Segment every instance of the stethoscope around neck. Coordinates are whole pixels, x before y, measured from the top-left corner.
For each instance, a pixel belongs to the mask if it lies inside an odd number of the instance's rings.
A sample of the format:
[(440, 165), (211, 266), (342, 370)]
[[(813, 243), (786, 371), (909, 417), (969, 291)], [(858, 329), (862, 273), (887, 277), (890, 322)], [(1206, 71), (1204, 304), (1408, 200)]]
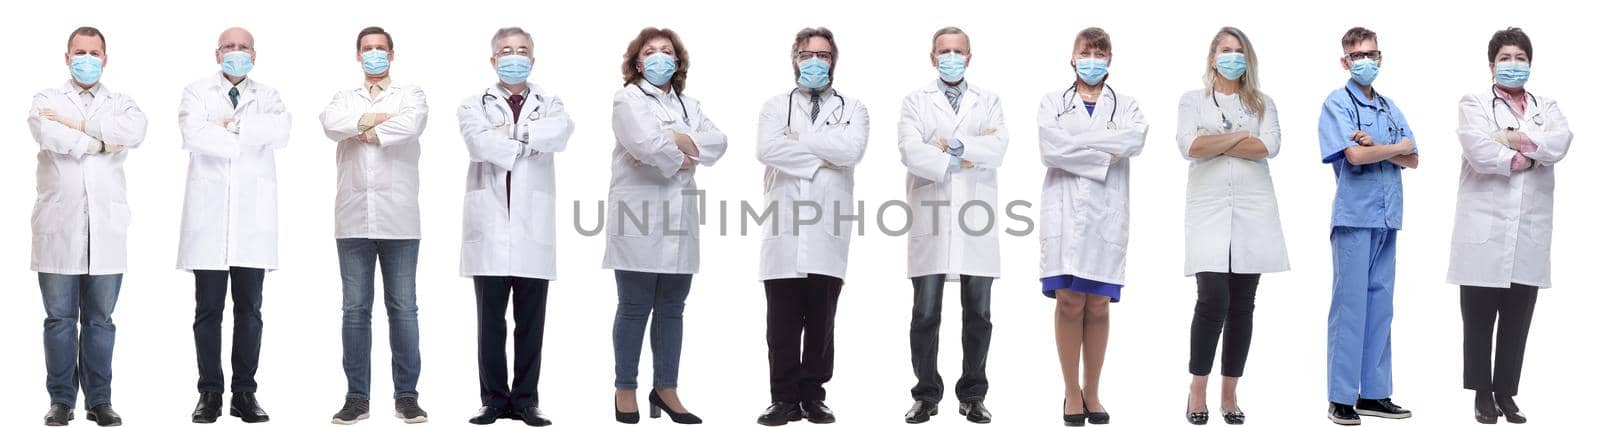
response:
[[(492, 93), (493, 89), (485, 89), (484, 93), (480, 98), (480, 103), (481, 107), (487, 110), (487, 105), (492, 102), (498, 107), (502, 104), (499, 101), (500, 97)], [(539, 106), (542, 105), (542, 97), (538, 94), (530, 94), (534, 102), (532, 111), (536, 113), (539, 111)], [(508, 117), (513, 113), (503, 109), (496, 109), (504, 115)], [(508, 123), (516, 120), (516, 118), (506, 118), (504, 121)]]
[[(689, 116), (686, 105), (681, 97), (681, 93), (674, 91), (673, 93), (676, 97), (682, 110), (685, 123), (686, 125), (689, 120)], [(642, 85), (635, 84), (635, 86), (641, 93), (655, 101), (665, 109), (666, 107), (664, 103), (655, 95), (651, 94), (643, 89)]]
[[(1217, 99), (1215, 90), (1211, 92), (1211, 98), (1218, 111), (1223, 126), (1222, 129), (1225, 132), (1230, 132), (1234, 130), (1235, 124), (1224, 111)], [(1244, 111), (1242, 106), (1239, 108)]]
[[(848, 124), (849, 122), (843, 120), (843, 110), (845, 103), (844, 98), (836, 90), (831, 96), (839, 98), (840, 105), (824, 117), (830, 117), (827, 121), (834, 122), (832, 118), (837, 112), (839, 119), (837, 123)], [(792, 115), (794, 108), (794, 104), (793, 97), (799, 92), (799, 88), (791, 89), (788, 100), (785, 129), (792, 129)]]
[[(1401, 134), (1404, 133), (1404, 128), (1397, 127), (1397, 123), (1394, 119), (1386, 99), (1374, 90), (1372, 95), (1378, 102), (1380, 109), (1389, 120), (1388, 130), (1391, 134), (1391, 137), (1398, 139)], [(1364, 130), (1364, 126), (1361, 119), (1361, 108), (1353, 92), (1347, 86), (1344, 89), (1352, 104), (1353, 110), (1356, 116), (1355, 124), (1358, 130)]]
[[(1499, 91), (1492, 87), (1491, 92), (1494, 97), (1491, 102), (1491, 113), (1496, 129), (1503, 129), (1507, 131), (1519, 131), (1522, 127), (1522, 119), (1516, 116), (1509, 103), (1509, 101), (1500, 96)], [(1516, 126), (1502, 126), (1498, 118), (1499, 111), (1498, 106), (1504, 104), (1507, 110), (1512, 110), (1513, 118), (1516, 119)], [(1544, 122), (1541, 112), (1537, 112), (1529, 119), (1537, 126), (1543, 127)], [(1535, 110), (1539, 108), (1537, 98), (1524, 91), (1525, 96), (1532, 101), (1532, 106)]]
[[(1064, 115), (1073, 113), (1077, 108), (1077, 104), (1067, 100), (1069, 95), (1074, 95), (1078, 93), (1078, 86), (1075, 82), (1069, 90), (1063, 92), (1061, 100), (1065, 108), (1057, 113), (1056, 118), (1059, 119)], [(1112, 107), (1111, 114), (1108, 120), (1106, 128), (1111, 129), (1115, 127), (1115, 120), (1118, 108), (1119, 100), (1115, 91), (1109, 84), (1105, 84), (1105, 90), (1109, 92)]]

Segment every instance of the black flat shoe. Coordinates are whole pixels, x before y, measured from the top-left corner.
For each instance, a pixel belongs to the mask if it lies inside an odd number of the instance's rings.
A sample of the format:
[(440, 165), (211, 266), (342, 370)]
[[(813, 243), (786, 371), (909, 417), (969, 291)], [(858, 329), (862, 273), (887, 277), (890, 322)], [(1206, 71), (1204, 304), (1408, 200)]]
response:
[(1245, 423), (1245, 414), (1241, 411), (1237, 412), (1224, 412), (1223, 417), (1226, 424), (1231, 425), (1241, 425)]
[(74, 417), (73, 409), (67, 405), (57, 404), (52, 404), (44, 418), (44, 424), (47, 426), (66, 426)]
[(773, 402), (758, 418), (757, 423), (766, 426), (782, 426), (790, 422), (795, 422), (803, 419), (801, 412), (799, 403), (795, 402)]
[(1340, 425), (1361, 425), (1361, 419), (1354, 406), (1330, 402), (1327, 418), (1334, 423)]
[(618, 423), (629, 424), (637, 424), (640, 420), (640, 412), (636, 410), (632, 412), (623, 412), (618, 407), (618, 401), (614, 395), (613, 400), (615, 419)]
[(198, 423), (207, 424), (216, 422), (221, 415), (222, 398), (220, 393), (208, 392), (202, 392), (194, 409), (191, 416), (193, 423)]
[[(1064, 426), (1075, 427), (1084, 426), (1088, 415), (1085, 413), (1073, 414), (1063, 413)], [(1066, 406), (1067, 399), (1064, 399), (1062, 406)]]
[(246, 423), (260, 423), (269, 421), (270, 419), (267, 413), (262, 409), (253, 392), (237, 392), (232, 395), (230, 403), (230, 415), (239, 418)]
[(509, 411), (505, 409), (489, 406), (483, 406), (477, 411), (476, 415), (469, 419), (469, 423), (476, 425), (487, 425), (492, 424), (503, 418), (509, 418)]
[(1494, 398), (1496, 405), (1500, 411), (1509, 423), (1518, 424), (1525, 423), (1527, 420), (1525, 416), (1520, 410), (1511, 396), (1496, 394)]
[(800, 404), (800, 410), (803, 417), (808, 421), (815, 424), (828, 424), (836, 422), (836, 418), (832, 410), (821, 400), (813, 400), (809, 401), (802, 401)]
[(543, 414), (537, 406), (527, 406), (516, 412), (521, 416), (522, 421), (529, 426), (548, 426), (553, 425), (553, 422)]
[(122, 420), (119, 415), (112, 408), (110, 404), (100, 404), (86, 412), (86, 419), (98, 423), (96, 424), (103, 427), (110, 426), (122, 426)]
[(1478, 391), (1475, 393), (1474, 406), (1474, 416), (1476, 421), (1481, 424), (1496, 424), (1501, 413), (1496, 404), (1493, 394), (1487, 391)]
[(937, 404), (929, 401), (917, 400), (905, 415), (905, 422), (909, 424), (920, 424), (928, 421), (938, 413)]
[(703, 420), (691, 413), (687, 412), (678, 413), (673, 411), (663, 400), (654, 389), (649, 395), (649, 400), (651, 403), (650, 418), (659, 418), (662, 412), (665, 412), (674, 423), (681, 424), (701, 424)]
[(1102, 425), (1109, 424), (1110, 420), (1110, 415), (1106, 412), (1090, 412), (1086, 403), (1085, 404), (1085, 416), (1087, 423), (1095, 425)]
[(990, 423), (992, 419), (992, 415), (982, 401), (970, 401), (961, 403), (958, 408), (958, 413), (965, 416), (969, 422), (980, 424), (986, 424)]
[(1412, 412), (1396, 404), (1389, 398), (1382, 399), (1358, 399), (1355, 410), (1358, 415), (1379, 417), (1389, 419), (1400, 419), (1411, 418)]

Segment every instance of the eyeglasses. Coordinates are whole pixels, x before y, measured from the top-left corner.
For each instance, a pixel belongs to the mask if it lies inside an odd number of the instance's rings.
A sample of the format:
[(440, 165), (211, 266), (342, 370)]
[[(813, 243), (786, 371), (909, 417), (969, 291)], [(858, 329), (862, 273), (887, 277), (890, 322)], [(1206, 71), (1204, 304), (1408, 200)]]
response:
[(826, 51), (798, 51), (795, 55), (798, 59), (805, 60), (809, 60), (814, 58), (818, 58), (827, 61), (832, 61), (834, 56), (832, 52)]
[(1378, 50), (1372, 50), (1370, 51), (1356, 51), (1348, 53), (1344, 56), (1350, 61), (1356, 61), (1366, 59), (1381, 60), (1382, 56), (1382, 52)]
[(496, 52), (497, 57), (513, 55), (530, 56), (531, 54), (531, 49), (526, 47), (513, 48), (511, 47), (505, 47)]

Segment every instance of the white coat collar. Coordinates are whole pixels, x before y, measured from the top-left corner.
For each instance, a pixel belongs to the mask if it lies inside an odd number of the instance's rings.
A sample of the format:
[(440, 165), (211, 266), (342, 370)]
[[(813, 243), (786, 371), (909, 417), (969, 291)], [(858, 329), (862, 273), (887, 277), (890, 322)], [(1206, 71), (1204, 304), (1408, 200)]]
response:
[[(73, 80), (69, 78), (61, 88), (61, 94), (75, 96), (79, 93), (85, 90)], [(107, 94), (108, 92), (103, 83), (98, 82), (86, 90), (94, 95), (95, 99), (99, 99)]]

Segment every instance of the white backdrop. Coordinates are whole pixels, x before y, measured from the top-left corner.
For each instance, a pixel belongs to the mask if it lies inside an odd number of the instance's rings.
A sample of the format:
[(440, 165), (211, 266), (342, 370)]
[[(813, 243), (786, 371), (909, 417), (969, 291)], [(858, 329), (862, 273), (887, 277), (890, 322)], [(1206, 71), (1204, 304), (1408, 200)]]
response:
[[(148, 137), (126, 162), (133, 217), (130, 265), (115, 318), (119, 328), (113, 400), (130, 426), (187, 425), (196, 376), (191, 337), (193, 276), (173, 268), (187, 154), (181, 150), (175, 111), (183, 85), (216, 72), (212, 51), (219, 31), (236, 24), (254, 31), (259, 56), (253, 78), (279, 89), (294, 116), (293, 141), (279, 155), (282, 269), (267, 276), (260, 396), (277, 425), (320, 425), (339, 407), (346, 389), (340, 363), (340, 292), (332, 225), (334, 145), (323, 136), (316, 117), (334, 93), (360, 84), (353, 46), (358, 29), (379, 24), (395, 34), (394, 80), (424, 87), (434, 112), (423, 142), (423, 241), (418, 289), (423, 342), (422, 403), (437, 424), (462, 426), (478, 405), (471, 281), (457, 276), (465, 154), (454, 115), (457, 104), (495, 81), (487, 44), (495, 28), (519, 24), (534, 34), (537, 61), (532, 80), (562, 95), (578, 127), (566, 152), (558, 155), (560, 280), (553, 285), (545, 346), (542, 407), (562, 426), (610, 424), (610, 327), (616, 299), (612, 274), (599, 268), (604, 240), (573, 231), (571, 202), (582, 199), (589, 224), (606, 192), (611, 94), (621, 83), (618, 68), (626, 42), (644, 25), (680, 30), (693, 62), (688, 88), (730, 138), (729, 157), (698, 174), (713, 200), (759, 200), (762, 168), (754, 157), (756, 115), (763, 100), (794, 87), (787, 54), (795, 30), (821, 24), (835, 31), (842, 51), (836, 88), (865, 102), (875, 121), (855, 193), (871, 205), (904, 195), (894, 129), (901, 97), (937, 77), (926, 57), (933, 30), (959, 25), (972, 35), (971, 81), (1002, 95), (1014, 139), (1002, 174), (1001, 198), (1037, 201), (1041, 179), (1034, 118), (1040, 95), (1068, 85), (1070, 41), (1079, 28), (1098, 25), (1111, 33), (1116, 53), (1109, 82), (1122, 94), (1141, 100), (1151, 127), (1144, 155), (1133, 160), (1132, 231), (1125, 302), (1115, 305), (1103, 400), (1119, 425), (1180, 425), (1187, 384), (1187, 348), (1194, 284), (1182, 275), (1182, 211), (1186, 163), (1176, 152), (1173, 127), (1178, 96), (1199, 86), (1209, 37), (1222, 25), (1239, 26), (1256, 42), (1264, 90), (1278, 102), (1285, 139), (1273, 166), (1294, 270), (1262, 279), (1251, 362), (1241, 389), (1242, 403), (1255, 425), (1319, 425), (1325, 409), (1325, 322), (1330, 288), (1328, 229), (1333, 179), (1319, 160), (1314, 128), (1323, 96), (1344, 83), (1338, 39), (1349, 26), (1362, 25), (1378, 31), (1387, 62), (1376, 87), (1405, 111), (1427, 156), (1406, 177), (1408, 209), (1400, 241), (1394, 341), (1396, 400), (1418, 413), (1406, 426), (1469, 425), (1472, 393), (1461, 389), (1458, 290), (1444, 283), (1460, 151), (1454, 136), (1457, 99), (1491, 84), (1484, 47), (1491, 33), (1513, 24), (1527, 29), (1537, 53), (1530, 90), (1560, 100), (1580, 139), (1560, 170), (1553, 289), (1543, 293), (1530, 340), (1520, 403), (1536, 424), (1569, 425), (1592, 414), (1596, 312), (1588, 307), (1600, 294), (1582, 271), (1585, 244), (1600, 232), (1583, 214), (1592, 211), (1595, 156), (1585, 146), (1597, 105), (1578, 94), (1597, 94), (1592, 28), (1575, 2), (1521, 2), (1511, 11), (1498, 2), (1002, 2), (820, 2), (767, 5), (762, 2), (481, 2), (459, 0), (421, 5), (342, 2), (18, 2), (7, 6), (0, 28), (8, 65), (0, 89), (0, 133), (13, 142), (0, 155), (0, 260), (11, 267), (0, 270), (0, 342), (11, 343), (0, 365), (0, 425), (32, 425), (47, 407), (39, 326), (44, 315), (34, 273), (27, 270), (35, 152), (24, 121), (31, 94), (69, 78), (62, 56), (68, 32), (80, 25), (96, 25), (108, 35), (107, 87), (133, 96), (150, 118)], [(763, 295), (756, 277), (759, 237), (716, 236), (707, 226), (700, 273), (688, 306), (681, 391), (688, 406), (713, 425), (750, 425), (767, 403)], [(828, 399), (845, 426), (896, 425), (911, 402), (907, 333), (911, 292), (904, 274), (905, 239), (870, 233), (853, 241), (853, 262), (838, 313), (837, 370)], [(1062, 389), (1051, 329), (1052, 302), (1038, 294), (1038, 236), (1002, 237), (1003, 276), (995, 285), (989, 404), (1000, 427), (1058, 423)], [(391, 425), (385, 317), (374, 318), (374, 424)], [(959, 302), (947, 297), (942, 369), (951, 386), (959, 374)], [(952, 396), (934, 425), (961, 425)], [(648, 353), (640, 381), (648, 387)]]

